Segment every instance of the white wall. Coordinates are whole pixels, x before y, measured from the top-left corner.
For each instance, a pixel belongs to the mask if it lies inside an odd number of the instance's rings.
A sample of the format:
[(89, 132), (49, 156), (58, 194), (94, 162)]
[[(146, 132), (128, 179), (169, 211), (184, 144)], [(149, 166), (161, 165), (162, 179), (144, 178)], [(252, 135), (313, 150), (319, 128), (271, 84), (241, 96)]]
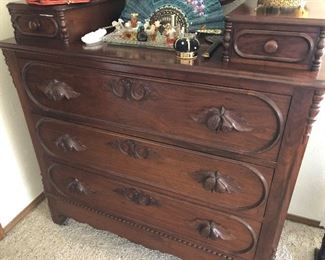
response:
[(322, 102), (321, 110), (316, 122), (314, 125), (313, 130), (308, 143), (304, 159), (301, 168), (300, 173), (290, 205), (289, 213), (315, 220), (321, 220), (324, 227), (325, 225), (325, 102)]
[[(42, 188), (39, 168), (32, 145), (18, 97), (7, 68), (2, 54), (0, 51), (0, 222), (2, 226), (5, 226), (15, 217), (34, 199), (42, 192)], [(10, 0), (0, 0), (0, 39), (8, 38), (13, 36), (13, 32), (8, 12), (5, 6)]]

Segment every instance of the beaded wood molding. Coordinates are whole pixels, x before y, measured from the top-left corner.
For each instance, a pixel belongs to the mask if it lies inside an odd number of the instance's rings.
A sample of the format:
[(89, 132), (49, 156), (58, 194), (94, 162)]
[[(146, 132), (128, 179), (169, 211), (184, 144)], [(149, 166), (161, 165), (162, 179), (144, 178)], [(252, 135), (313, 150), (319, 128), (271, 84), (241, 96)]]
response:
[[(134, 228), (154, 234), (164, 238), (164, 239), (168, 239), (179, 243), (184, 245), (190, 247), (203, 251), (206, 253), (224, 258), (226, 260), (233, 260), (235, 259), (231, 256), (218, 252), (208, 248), (175, 236), (167, 233), (148, 226), (129, 220), (123, 218), (109, 213), (104, 212), (100, 210), (89, 207), (78, 202), (73, 201), (66, 198), (59, 198), (64, 202), (91, 212), (103, 216), (112, 220), (118, 222), (128, 225)], [(51, 194), (48, 193), (45, 195), (53, 198), (57, 200), (58, 198)]]

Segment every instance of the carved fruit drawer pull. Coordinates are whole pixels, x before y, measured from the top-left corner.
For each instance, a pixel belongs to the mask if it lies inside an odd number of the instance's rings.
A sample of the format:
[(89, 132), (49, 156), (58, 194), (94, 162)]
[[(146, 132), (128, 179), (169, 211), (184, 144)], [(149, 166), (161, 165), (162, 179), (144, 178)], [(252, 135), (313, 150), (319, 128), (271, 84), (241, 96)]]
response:
[(73, 151), (80, 152), (87, 150), (87, 147), (79, 142), (75, 137), (70, 137), (70, 135), (66, 134), (62, 136), (58, 137), (55, 143), (57, 147), (62, 149), (65, 152), (69, 152)]
[(76, 98), (80, 96), (80, 93), (77, 92), (72, 89), (69, 85), (64, 82), (59, 81), (55, 79), (50, 81), (42, 91), (46, 96), (49, 100), (58, 101), (62, 101), (60, 100), (66, 99), (68, 100)]
[(216, 171), (198, 171), (193, 174), (193, 178), (199, 182), (200, 183), (202, 183), (203, 188), (208, 191), (222, 193), (235, 193), (240, 192), (240, 186), (235, 183), (234, 179), (229, 176), (221, 174), (220, 172)]
[(115, 142), (113, 146), (116, 148), (118, 148), (123, 154), (127, 155), (136, 159), (147, 159), (149, 156), (149, 149), (145, 147), (138, 144), (132, 140), (119, 140)]
[(253, 130), (252, 128), (248, 127), (246, 122), (243, 118), (228, 110), (226, 110), (223, 106), (220, 108), (214, 107), (206, 109), (201, 112), (197, 115), (192, 115), (191, 117), (195, 122), (206, 125), (207, 128), (213, 131), (217, 132), (221, 131), (222, 132), (229, 132), (233, 131), (244, 132), (249, 132)]
[(84, 185), (76, 178), (74, 178), (68, 185), (68, 190), (73, 193), (83, 194), (87, 194), (88, 193)]
[(149, 95), (150, 93), (149, 88), (137, 83), (136, 81), (126, 78), (125, 78), (117, 80), (113, 80), (108, 83), (108, 85), (111, 89), (113, 94), (117, 97), (124, 99), (128, 101), (142, 101), (146, 99)]
[(138, 190), (134, 188), (119, 188), (114, 190), (116, 193), (123, 196), (129, 200), (136, 204), (147, 206), (158, 206), (159, 204), (157, 200), (153, 198), (148, 194), (147, 194), (142, 191)]
[(230, 231), (218, 224), (210, 220), (196, 220), (196, 226), (198, 231), (201, 236), (210, 239), (215, 240), (219, 239), (226, 240), (231, 240), (235, 239), (235, 236), (230, 233)]

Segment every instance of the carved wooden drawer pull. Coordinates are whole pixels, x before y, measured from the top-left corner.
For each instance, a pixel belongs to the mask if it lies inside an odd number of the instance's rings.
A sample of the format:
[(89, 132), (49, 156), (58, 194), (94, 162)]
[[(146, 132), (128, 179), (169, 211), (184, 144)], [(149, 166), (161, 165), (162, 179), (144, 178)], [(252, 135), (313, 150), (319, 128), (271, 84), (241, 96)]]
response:
[(70, 135), (66, 134), (62, 136), (58, 137), (55, 143), (57, 147), (62, 149), (65, 152), (73, 152), (71, 151), (81, 152), (87, 150), (87, 147), (79, 142), (75, 137), (71, 137)]
[(203, 188), (208, 191), (212, 192), (225, 193), (236, 193), (240, 192), (241, 188), (238, 184), (235, 183), (234, 179), (229, 176), (222, 174), (218, 171), (198, 171), (193, 174), (193, 178), (200, 183), (202, 183)]
[(129, 140), (119, 140), (115, 142), (114, 143), (113, 147), (118, 148), (123, 154), (127, 155), (136, 159), (147, 159), (149, 156), (149, 149), (143, 146), (136, 143), (135, 141), (131, 140), (127, 139)]
[(264, 51), (269, 54), (273, 54), (277, 52), (279, 45), (278, 47), (278, 42), (274, 40), (270, 40), (266, 42), (264, 46)]
[(31, 32), (35, 32), (40, 30), (41, 26), (40, 21), (38, 19), (34, 18), (34, 19), (28, 21), (28, 27)]
[(42, 91), (46, 96), (49, 100), (58, 101), (62, 101), (60, 100), (66, 99), (68, 100), (76, 98), (80, 96), (80, 93), (77, 92), (72, 89), (69, 85), (64, 82), (59, 81), (55, 79), (50, 81)]
[(149, 88), (144, 86), (136, 81), (131, 79), (125, 78), (122, 79), (109, 81), (108, 85), (112, 91), (113, 94), (117, 97), (124, 99), (128, 101), (142, 101), (146, 99), (150, 94)]
[(202, 111), (197, 115), (191, 115), (191, 119), (198, 123), (203, 124), (209, 129), (216, 132), (229, 132), (233, 131), (244, 132), (248, 132), (253, 130), (252, 128), (248, 127), (246, 122), (243, 118), (232, 112), (223, 107), (219, 107), (221, 108), (215, 107), (207, 108)]
[(68, 185), (68, 190), (73, 193), (82, 194), (87, 194), (88, 192), (84, 185), (76, 178), (74, 178)]
[(215, 240), (219, 239), (226, 240), (231, 240), (236, 239), (234, 235), (230, 233), (230, 231), (218, 224), (210, 220), (196, 220), (196, 226), (198, 231), (201, 236), (210, 239)]
[(123, 196), (129, 200), (136, 204), (147, 206), (158, 206), (159, 204), (159, 202), (148, 194), (147, 194), (142, 191), (138, 190), (134, 188), (118, 188), (113, 191), (116, 192), (118, 194)]

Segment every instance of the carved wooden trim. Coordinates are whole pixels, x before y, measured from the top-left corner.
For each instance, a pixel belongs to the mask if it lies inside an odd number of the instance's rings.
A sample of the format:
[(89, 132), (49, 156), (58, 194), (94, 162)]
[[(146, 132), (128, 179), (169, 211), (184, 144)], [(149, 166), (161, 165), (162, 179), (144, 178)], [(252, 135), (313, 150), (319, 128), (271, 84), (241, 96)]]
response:
[(224, 51), (223, 49), (222, 61), (225, 63), (228, 63), (230, 60), (230, 49), (232, 37), (231, 35), (232, 33), (232, 22), (226, 20), (225, 24), (225, 28), (223, 42)]
[(311, 69), (314, 71), (318, 71), (320, 67), (322, 59), (321, 59), (323, 55), (324, 51), (325, 43), (325, 27), (324, 27), (320, 29), (320, 31), (319, 40), (316, 47), (315, 56), (312, 65)]
[(150, 151), (148, 148), (138, 144), (138, 143), (132, 140), (128, 139), (126, 140), (117, 140), (111, 144), (112, 147), (119, 150), (122, 153), (130, 157), (137, 159), (148, 159), (149, 155), (150, 155)]
[(202, 171), (198, 171), (193, 174), (193, 178), (196, 180), (200, 183), (202, 183), (203, 188), (208, 191), (212, 192), (221, 193), (229, 193), (229, 194), (241, 192), (241, 187), (236, 183), (234, 179), (229, 176), (223, 174), (218, 171), (210, 171), (200, 170)]
[(57, 101), (61, 101), (64, 99), (71, 100), (69, 99), (74, 99), (80, 96), (80, 93), (77, 92), (73, 90), (73, 88), (64, 82), (55, 79), (48, 81), (45, 87), (43, 86), (39, 86), (40, 91), (50, 100)]
[(149, 98), (150, 94), (150, 89), (146, 86), (140, 83), (136, 80), (128, 78), (122, 78), (118, 79), (112, 80), (106, 84), (108, 87), (114, 95), (119, 98), (124, 99), (128, 101), (136, 101), (138, 102), (143, 101)]
[(124, 197), (130, 201), (136, 204), (146, 206), (159, 206), (159, 202), (148, 194), (140, 190), (138, 190), (134, 188), (129, 188), (123, 187), (125, 188), (118, 188), (113, 191)]
[(64, 11), (60, 11), (56, 14), (58, 14), (60, 29), (61, 27), (61, 35), (60, 33), (61, 39), (63, 39), (63, 41), (65, 45), (69, 45), (69, 34), (66, 23), (65, 15)]
[[(55, 38), (59, 32), (59, 28), (57, 22), (54, 18), (53, 15), (47, 15), (46, 18), (47, 19), (53, 24), (55, 29), (53, 33), (51, 34), (40, 34), (39, 31), (41, 24), (39, 18), (43, 17), (40, 15), (26, 15), (14, 14), (12, 17), (12, 24), (15, 29), (18, 32), (22, 35), (33, 36), (49, 38)], [(27, 32), (22, 30), (19, 25), (19, 24), (18, 20), (22, 17), (30, 17), (29, 20), (30, 23), (38, 23), (38, 24), (35, 28), (34, 26), (30, 28), (32, 32)]]
[[(5, 62), (7, 66), (9, 72), (12, 79), (15, 79), (14, 74), (11, 68), (12, 68), (10, 65), (8, 56), (7, 56), (8, 54), (4, 51), (3, 50), (4, 59), (5, 57)], [(15, 88), (17, 88), (16, 84), (14, 84)]]
[(74, 151), (79, 152), (86, 151), (87, 149), (87, 147), (79, 142), (76, 137), (72, 137), (68, 134), (61, 135), (63, 136), (58, 137), (55, 143), (57, 147), (62, 149), (65, 152), (70, 152)]
[[(303, 60), (310, 55), (314, 48), (314, 42), (312, 38), (307, 34), (306, 33), (292, 32), (271, 31), (267, 31), (251, 29), (244, 29), (239, 32), (236, 36), (234, 42), (234, 49), (237, 55), (238, 55), (243, 58), (254, 59), (268, 60), (273, 61), (284, 62), (293, 63), (297, 63)], [(293, 58), (281, 57), (277, 57), (266, 55), (258, 55), (246, 53), (243, 53), (240, 49), (237, 44), (240, 37), (245, 34), (260, 35), (264, 35), (268, 36), (270, 35), (281, 36), (285, 36), (298, 37), (303, 39), (307, 42), (309, 49), (308, 53), (305, 57)]]
[(307, 126), (303, 141), (303, 142), (307, 141), (311, 133), (313, 126), (313, 125), (317, 119), (316, 119), (318, 114), (319, 114), (321, 102), (324, 98), (325, 94), (325, 90), (315, 90), (313, 98), (313, 102), (310, 108), (309, 112), (309, 116), (307, 120)]
[[(236, 184), (234, 179), (231, 178), (231, 177), (221, 173), (217, 170), (201, 170), (188, 174), (199, 183), (202, 183), (204, 189), (211, 192), (224, 193), (232, 194), (237, 193), (243, 192), (242, 187), (238, 184)], [(256, 208), (266, 203), (268, 197), (269, 191), (269, 186), (265, 178), (261, 172), (254, 167), (249, 165), (245, 163), (240, 163), (240, 165), (249, 169), (251, 173), (255, 175), (258, 179), (262, 187), (263, 193), (262, 191), (261, 197), (257, 198), (256, 197), (257, 201), (249, 205), (244, 206), (231, 209), (238, 211), (242, 211), (251, 209)]]
[(227, 229), (222, 226), (223, 225), (218, 224), (211, 220), (206, 220), (196, 219), (195, 222), (197, 230), (202, 237), (210, 239), (215, 240), (219, 239), (227, 241), (228, 240), (233, 240), (237, 238)]
[[(59, 198), (69, 204), (82, 209), (110, 219), (111, 220), (117, 222), (122, 223), (136, 229), (140, 230), (162, 237), (163, 239), (167, 239), (181, 244), (192, 248), (200, 250), (208, 254), (224, 258), (226, 260), (234, 260), (233, 256), (222, 253), (211, 249), (205, 245), (195, 243), (178, 237), (174, 235), (157, 229), (152, 227), (135, 222), (135, 221), (120, 217), (113, 214), (109, 213), (93, 208), (87, 206), (80, 203), (67, 198)], [(46, 195), (58, 199), (52, 195), (47, 193)]]
[[(77, 178), (70, 178), (69, 176), (69, 182), (66, 188), (71, 193), (73, 193), (79, 195), (87, 195), (91, 194), (96, 193), (96, 192), (92, 190), (80, 180)], [(53, 175), (53, 169), (58, 167), (58, 168), (62, 166), (58, 165), (60, 164), (54, 163), (48, 167), (47, 171), (48, 179), (50, 184), (61, 196), (65, 197), (69, 197), (69, 194), (67, 194), (62, 190), (57, 185), (54, 180)]]
[(219, 108), (215, 107), (207, 108), (202, 111), (197, 115), (191, 115), (192, 120), (198, 123), (203, 124), (210, 130), (216, 132), (229, 132), (233, 131), (242, 132), (249, 132), (253, 130), (253, 128), (247, 126), (247, 124), (245, 120), (234, 112), (228, 110), (222, 106)]

